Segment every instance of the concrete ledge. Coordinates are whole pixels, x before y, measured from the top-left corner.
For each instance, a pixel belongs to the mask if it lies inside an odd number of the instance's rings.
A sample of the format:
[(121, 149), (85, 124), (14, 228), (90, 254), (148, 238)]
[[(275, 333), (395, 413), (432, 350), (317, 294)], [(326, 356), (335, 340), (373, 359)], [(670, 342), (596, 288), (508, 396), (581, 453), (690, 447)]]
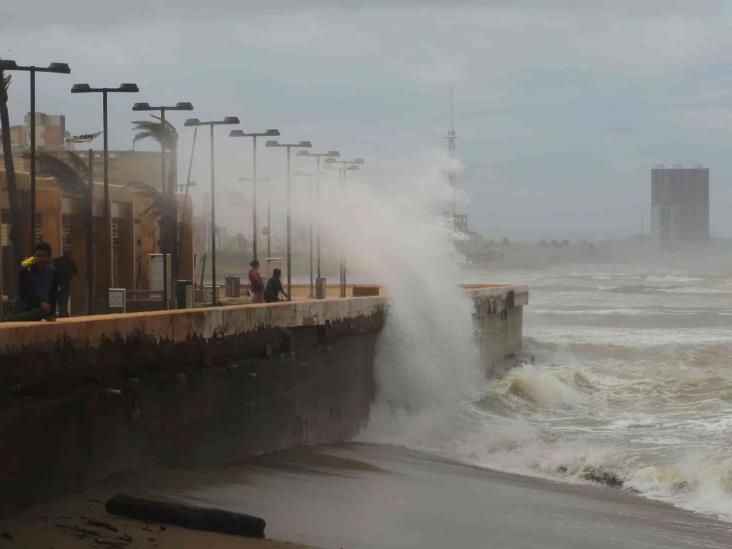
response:
[(357, 298), (292, 301), (272, 304), (254, 304), (162, 311), (101, 315), (60, 319), (55, 322), (9, 322), (0, 324), (0, 355), (15, 352), (24, 348), (32, 348), (37, 351), (61, 343), (83, 348), (96, 348), (106, 339), (113, 337), (125, 338), (142, 335), (159, 341), (164, 340), (179, 344), (192, 336), (206, 339), (252, 332), (266, 328), (290, 328), (300, 326), (312, 326), (370, 315), (383, 309), (388, 300), (382, 296)]

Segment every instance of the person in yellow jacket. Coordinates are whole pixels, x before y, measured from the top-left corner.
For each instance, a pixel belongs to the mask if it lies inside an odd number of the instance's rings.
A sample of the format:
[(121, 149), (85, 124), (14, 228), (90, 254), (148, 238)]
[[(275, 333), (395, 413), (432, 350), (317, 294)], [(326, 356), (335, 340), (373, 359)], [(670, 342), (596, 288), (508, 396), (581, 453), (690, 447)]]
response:
[(27, 321), (50, 320), (55, 319), (56, 306), (57, 282), (56, 275), (51, 262), (51, 246), (43, 241), (35, 245), (34, 255), (25, 259), (21, 263), (18, 296), (14, 304), (14, 310), (8, 318), (13, 321)]

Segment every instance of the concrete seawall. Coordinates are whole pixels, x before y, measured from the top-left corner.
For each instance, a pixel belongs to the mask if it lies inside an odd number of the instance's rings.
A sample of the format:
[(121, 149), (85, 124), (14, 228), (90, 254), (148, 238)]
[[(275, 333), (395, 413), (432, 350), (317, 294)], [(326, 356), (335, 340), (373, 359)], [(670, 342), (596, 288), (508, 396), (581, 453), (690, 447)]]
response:
[[(184, 466), (233, 460), (250, 454), (298, 445), (350, 440), (366, 421), (375, 395), (374, 364), (376, 343), (390, 305), (386, 297), (311, 300), (269, 305), (244, 305), (204, 309), (111, 315), (62, 320), (55, 323), (0, 323), (0, 439), (6, 451), (0, 455), (0, 515), (119, 474), (159, 464)], [(476, 333), (488, 372), (494, 372), (502, 358), (521, 349), (521, 308), (529, 296), (526, 289), (507, 287), (466, 287), (474, 299)]]

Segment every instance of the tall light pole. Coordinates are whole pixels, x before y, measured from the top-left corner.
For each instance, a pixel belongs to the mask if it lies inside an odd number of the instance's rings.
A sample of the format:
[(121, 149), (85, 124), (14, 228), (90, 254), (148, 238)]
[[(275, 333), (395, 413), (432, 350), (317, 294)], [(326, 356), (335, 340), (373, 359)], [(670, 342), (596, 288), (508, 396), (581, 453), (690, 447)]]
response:
[(321, 279), (321, 232), (320, 199), (320, 180), (322, 175), (320, 162), (321, 158), (336, 158), (340, 157), (339, 151), (333, 150), (323, 153), (313, 153), (307, 150), (298, 151), (297, 156), (304, 156), (316, 158), (316, 167), (318, 172), (317, 187), (317, 225), (316, 248), (317, 279)]
[(31, 251), (35, 244), (36, 210), (36, 90), (36, 72), (64, 74), (70, 74), (70, 68), (68, 64), (56, 62), (50, 63), (47, 67), (25, 66), (20, 66), (13, 60), (0, 60), (0, 70), (5, 71), (22, 71), (29, 72), (30, 82), (30, 166), (29, 219)]
[(291, 257), (291, 148), (301, 148), (305, 149), (313, 147), (310, 141), (301, 141), (298, 143), (282, 144), (275, 140), (266, 141), (266, 147), (275, 147), (286, 148), (287, 153), (286, 157), (287, 161), (287, 186), (286, 193), (287, 197), (286, 202), (287, 215), (286, 224), (286, 252), (288, 299), (292, 300), (292, 291), (291, 284), (292, 280)]
[(196, 118), (187, 119), (184, 124), (185, 127), (190, 127), (209, 126), (210, 132), (210, 175), (211, 187), (210, 191), (211, 195), (210, 205), (211, 227), (211, 262), (212, 284), (212, 305), (216, 305), (217, 301), (216, 293), (216, 235), (215, 212), (215, 183), (214, 140), (214, 127), (218, 125), (232, 125), (240, 123), (239, 118), (235, 116), (228, 116), (221, 120), (203, 121), (203, 122)]
[(257, 137), (277, 137), (281, 135), (278, 129), (269, 129), (262, 133), (250, 132), (245, 132), (242, 130), (232, 130), (229, 137), (251, 137), (253, 146), (252, 155), (252, 172), (253, 192), (252, 215), (252, 244), (253, 260), (258, 260), (258, 254), (257, 239), (258, 239), (257, 208)]
[[(334, 158), (327, 158), (324, 163), (331, 165), (338, 165), (340, 168), (340, 182), (343, 187), (346, 183), (346, 175), (348, 171), (358, 170), (360, 165), (362, 165), (366, 162), (361, 158), (357, 158), (353, 160), (337, 160)], [(345, 254), (342, 253), (340, 265), (340, 297), (345, 298), (347, 293), (346, 291), (347, 285)]]
[[(309, 290), (309, 298), (313, 299), (314, 293), (314, 257), (313, 234), (313, 228), (312, 211), (309, 219)], [(312, 196), (313, 178), (318, 176), (320, 173), (309, 173), (297, 171), (293, 175), (297, 177), (303, 177), (308, 179), (308, 208), (312, 210)], [(319, 181), (318, 183), (318, 205), (319, 203)]]
[[(166, 310), (170, 308), (170, 292), (168, 276), (168, 253), (175, 255), (174, 250), (177, 246), (177, 238), (173, 239), (177, 232), (177, 212), (175, 206), (175, 184), (168, 185), (166, 179), (165, 140), (161, 132), (160, 144), (161, 148), (161, 193), (163, 197), (163, 211), (161, 217), (162, 254), (163, 266), (163, 298)], [(178, 102), (173, 106), (150, 106), (146, 101), (133, 104), (132, 111), (159, 111), (162, 132), (166, 132), (166, 111), (193, 111), (193, 105), (189, 102)]]
[[(271, 257), (271, 227), (270, 223), (271, 219), (271, 201), (268, 200), (267, 207), (267, 248), (266, 257)], [(273, 180), (267, 176), (263, 176), (256, 179), (257, 183), (266, 183)], [(249, 177), (240, 177), (238, 181), (245, 182), (254, 182), (255, 180)], [(253, 245), (253, 252), (254, 258), (259, 259), (254, 252), (254, 242)], [(256, 195), (256, 192), (253, 193)]]
[(104, 196), (103, 202), (104, 216), (104, 237), (105, 241), (104, 252), (104, 280), (107, 288), (111, 287), (115, 283), (113, 276), (112, 252), (111, 212), (108, 171), (108, 93), (135, 93), (139, 92), (138, 86), (134, 83), (124, 83), (116, 88), (93, 88), (88, 84), (84, 83), (82, 84), (74, 84), (71, 90), (71, 94), (78, 93), (101, 93), (103, 98), (103, 145), (104, 149), (103, 162), (103, 174)]

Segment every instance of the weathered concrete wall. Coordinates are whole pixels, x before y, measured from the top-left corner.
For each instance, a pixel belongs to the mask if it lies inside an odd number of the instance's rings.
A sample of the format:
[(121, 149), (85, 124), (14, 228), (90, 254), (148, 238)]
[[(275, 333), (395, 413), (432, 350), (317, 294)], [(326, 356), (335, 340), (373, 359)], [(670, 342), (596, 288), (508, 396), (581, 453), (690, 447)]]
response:
[[(388, 310), (388, 297), (356, 298), (115, 315), (71, 319), (50, 323), (0, 324), (0, 443), (6, 450), (0, 454), (0, 514), (114, 475), (156, 464), (191, 465), (232, 460), (245, 455), (302, 444), (350, 440), (367, 419), (375, 391), (374, 364), (376, 342)], [(506, 287), (470, 287), (475, 303), (476, 333), (489, 374), (503, 358), (521, 348), (521, 308), (527, 292)]]
[(514, 356), (521, 350), (523, 333), (523, 307), (528, 304), (529, 294), (527, 286), (468, 286), (464, 287), (473, 296), (474, 306), (474, 324), (476, 331), (476, 337), (481, 353), (481, 359), (489, 376), (496, 375), (512, 363), (508, 359)]
[(384, 322), (385, 300), (377, 298), (356, 299), (130, 315), (39, 324), (5, 325), (0, 330), (0, 440), (6, 450), (0, 454), (0, 514), (104, 478), (154, 464), (188, 465), (230, 460), (240, 456), (296, 445), (350, 439), (365, 422), (374, 393), (373, 367), (375, 343)]

